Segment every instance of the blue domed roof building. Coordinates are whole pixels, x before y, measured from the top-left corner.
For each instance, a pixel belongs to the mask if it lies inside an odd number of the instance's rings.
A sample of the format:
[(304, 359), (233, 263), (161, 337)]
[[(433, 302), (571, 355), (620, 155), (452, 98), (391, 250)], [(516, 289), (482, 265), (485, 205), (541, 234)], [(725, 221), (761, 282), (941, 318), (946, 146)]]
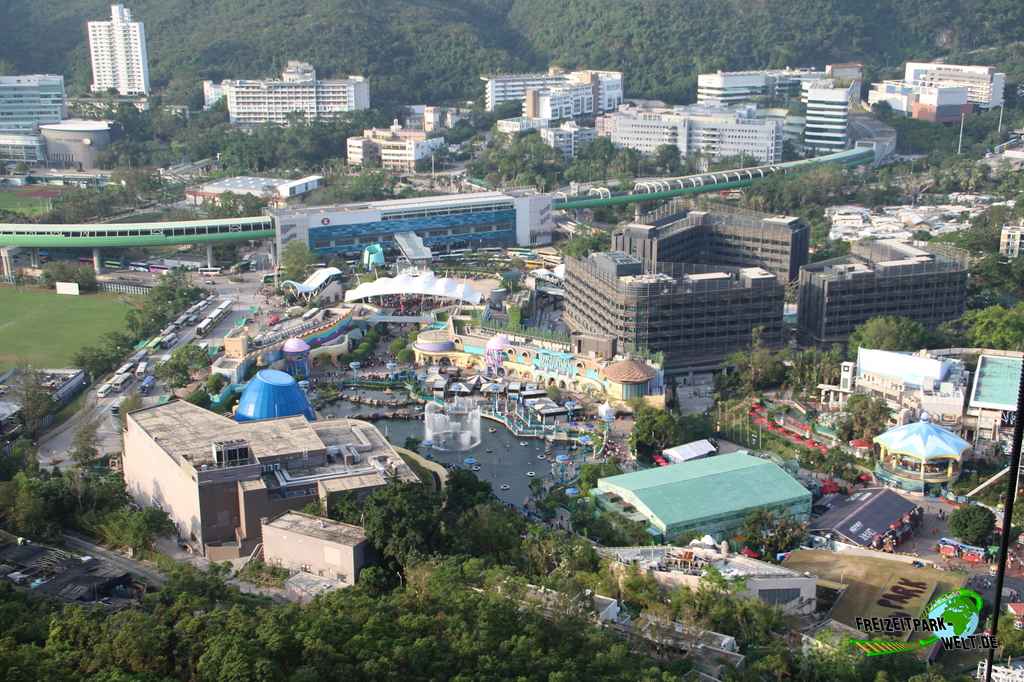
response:
[(306, 396), (293, 377), (281, 371), (269, 369), (259, 371), (242, 393), (234, 417), (239, 422), (301, 415), (312, 421), (317, 417)]
[(874, 443), (879, 446), (879, 457), (875, 471), (876, 477), (888, 485), (915, 492), (930, 492), (944, 489), (959, 478), (963, 458), (971, 446), (969, 442), (933, 423), (927, 413), (922, 413), (920, 421), (895, 427), (874, 438)]

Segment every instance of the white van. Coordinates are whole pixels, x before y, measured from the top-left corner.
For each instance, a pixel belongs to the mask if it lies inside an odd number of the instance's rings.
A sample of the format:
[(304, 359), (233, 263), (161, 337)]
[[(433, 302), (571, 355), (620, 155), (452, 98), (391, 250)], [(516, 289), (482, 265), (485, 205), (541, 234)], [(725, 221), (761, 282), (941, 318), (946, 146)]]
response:
[(112, 388), (109, 383), (102, 384), (98, 390), (97, 388), (96, 394), (98, 398), (103, 398), (107, 396), (111, 392)]

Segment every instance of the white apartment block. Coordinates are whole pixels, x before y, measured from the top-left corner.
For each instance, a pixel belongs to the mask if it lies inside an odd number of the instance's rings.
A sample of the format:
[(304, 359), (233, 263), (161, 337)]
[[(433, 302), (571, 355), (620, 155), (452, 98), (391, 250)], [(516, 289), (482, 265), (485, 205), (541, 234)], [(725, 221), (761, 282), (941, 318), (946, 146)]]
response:
[(700, 154), (712, 159), (748, 155), (763, 163), (781, 162), (784, 136), (783, 123), (779, 118), (760, 118), (754, 106), (732, 108), (705, 106), (700, 104), (669, 109), (641, 109), (623, 106), (617, 112), (599, 117), (596, 123), (597, 135), (609, 138), (616, 146), (630, 148), (648, 155), (653, 154), (662, 144), (678, 147), (681, 156)]
[(33, 134), (37, 132), (40, 125), (58, 123), (65, 118), (66, 111), (64, 81), (63, 76), (57, 75), (0, 76), (0, 133), (15, 134)]
[(968, 101), (983, 109), (987, 109), (1003, 105), (1006, 74), (996, 71), (994, 67), (987, 66), (908, 62), (905, 66), (904, 82), (913, 85), (936, 87), (965, 87), (968, 91)]
[(943, 123), (953, 123), (959, 121), (961, 114), (969, 113), (972, 109), (968, 89), (964, 87), (915, 85), (901, 81), (888, 80), (873, 84), (868, 94), (868, 103), (872, 106), (883, 102), (889, 105), (893, 111), (921, 120)]
[(284, 125), (291, 114), (300, 113), (308, 120), (333, 117), (341, 113), (364, 110), (370, 107), (369, 84), (363, 76), (350, 76), (345, 79), (317, 80), (315, 69), (307, 62), (289, 61), (280, 79), (254, 80), (225, 80), (218, 84), (208, 80), (203, 83), (206, 108), (210, 108), (223, 97), (226, 101), (230, 119), (233, 124), (252, 126), (268, 122)]
[(579, 149), (596, 139), (596, 129), (589, 127), (581, 127), (573, 121), (568, 121), (556, 128), (546, 127), (540, 129), (539, 134), (546, 144), (559, 151), (567, 161), (575, 158)]
[(427, 131), (403, 129), (396, 121), (390, 129), (365, 129), (362, 136), (348, 138), (346, 142), (348, 164), (353, 165), (379, 165), (384, 169), (409, 172), (414, 171), (418, 161), (428, 159), (438, 149), (444, 145), (444, 137), (428, 137)]
[(804, 82), (802, 86), (802, 101), (806, 107), (804, 134), (804, 150), (820, 154), (826, 154), (844, 150), (849, 147), (849, 107), (852, 99), (859, 96), (859, 88), (856, 82), (845, 85), (834, 79), (824, 79), (816, 81)]
[(802, 82), (819, 80), (826, 77), (826, 72), (812, 69), (787, 69), (705, 73), (698, 75), (698, 84), (697, 97), (698, 103), (718, 106), (742, 103), (758, 97), (791, 97), (800, 96)]
[(496, 122), (495, 126), (498, 132), (509, 134), (516, 134), (550, 127), (551, 121), (545, 118), (529, 118), (521, 116), (519, 117), (501, 119)]
[(131, 11), (121, 4), (113, 4), (111, 8), (111, 21), (91, 21), (87, 23), (93, 78), (91, 90), (95, 92), (103, 92), (113, 89), (123, 96), (148, 95), (150, 91), (148, 60), (144, 23), (132, 21)]
[(1000, 255), (1009, 258), (1018, 258), (1021, 254), (1021, 240), (1024, 233), (1024, 224), (1015, 226), (1011, 225), (1004, 225), (1001, 230), (999, 251)]
[(529, 90), (525, 97), (523, 107), (523, 115), (528, 118), (536, 118), (552, 120), (556, 120), (581, 116), (591, 116), (601, 111), (595, 110), (595, 100), (597, 95), (592, 84), (575, 84), (554, 86), (541, 90)]
[(544, 91), (561, 86), (591, 86), (593, 99), (591, 112), (598, 113), (615, 110), (623, 101), (623, 76), (619, 71), (581, 70), (567, 73), (553, 69), (545, 73), (493, 75), (480, 77), (485, 83), (485, 101), (487, 110), (492, 111), (500, 104), (512, 101), (525, 101), (528, 90)]

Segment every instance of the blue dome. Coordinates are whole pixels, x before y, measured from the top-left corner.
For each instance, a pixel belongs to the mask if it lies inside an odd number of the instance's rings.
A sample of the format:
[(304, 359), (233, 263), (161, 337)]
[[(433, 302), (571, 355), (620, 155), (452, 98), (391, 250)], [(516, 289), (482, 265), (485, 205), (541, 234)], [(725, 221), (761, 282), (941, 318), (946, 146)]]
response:
[(238, 422), (301, 415), (305, 415), (310, 421), (315, 420), (315, 414), (306, 397), (294, 378), (281, 371), (269, 369), (260, 370), (244, 390), (239, 401), (234, 417)]

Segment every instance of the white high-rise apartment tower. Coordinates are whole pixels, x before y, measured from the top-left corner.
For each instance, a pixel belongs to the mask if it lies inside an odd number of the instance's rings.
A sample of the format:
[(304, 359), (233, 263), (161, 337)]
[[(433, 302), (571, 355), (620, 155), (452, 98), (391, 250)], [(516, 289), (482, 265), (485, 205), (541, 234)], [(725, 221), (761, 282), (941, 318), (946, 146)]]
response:
[(121, 4), (113, 4), (111, 8), (111, 21), (88, 21), (88, 31), (93, 75), (92, 92), (103, 92), (112, 89), (125, 96), (148, 95), (150, 90), (146, 39), (143, 22), (132, 22), (131, 11)]

